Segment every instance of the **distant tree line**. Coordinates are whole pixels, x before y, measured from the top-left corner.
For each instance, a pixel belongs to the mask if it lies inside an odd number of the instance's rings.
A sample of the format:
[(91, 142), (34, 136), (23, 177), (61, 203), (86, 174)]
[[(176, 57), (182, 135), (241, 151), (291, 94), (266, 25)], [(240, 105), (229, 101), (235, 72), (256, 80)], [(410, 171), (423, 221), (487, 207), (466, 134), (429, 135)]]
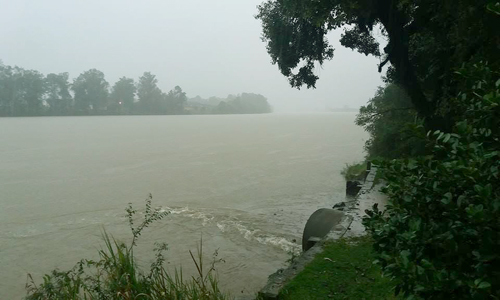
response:
[(82, 73), (70, 83), (68, 73), (51, 74), (45, 75), (35, 70), (28, 70), (15, 66), (6, 66), (0, 60), (0, 116), (79, 115), (91, 115), (164, 114), (247, 113), (263, 113), (270, 112), (270, 107), (263, 95), (244, 94), (221, 100), (213, 105), (206, 103), (188, 103), (186, 93), (178, 86), (166, 93), (159, 88), (156, 76), (149, 72), (145, 72), (136, 82), (133, 78), (121, 77), (110, 89), (110, 84), (106, 81), (104, 73), (96, 69), (91, 69)]
[(197, 96), (188, 100), (189, 105), (192, 113), (201, 114), (248, 114), (269, 113), (273, 110), (265, 97), (259, 94), (246, 93), (235, 95), (229, 95), (225, 98), (213, 97), (206, 99)]

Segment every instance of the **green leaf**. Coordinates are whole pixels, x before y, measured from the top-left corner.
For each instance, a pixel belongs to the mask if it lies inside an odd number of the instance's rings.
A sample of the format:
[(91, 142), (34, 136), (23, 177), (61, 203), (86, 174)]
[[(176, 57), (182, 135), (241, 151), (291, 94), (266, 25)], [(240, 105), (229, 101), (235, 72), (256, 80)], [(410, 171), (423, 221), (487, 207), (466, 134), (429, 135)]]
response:
[(491, 184), (487, 184), (484, 188), (483, 191), (482, 196), (486, 198), (491, 196), (492, 194), (492, 186)]
[(480, 289), (485, 289), (491, 287), (491, 284), (489, 282), (483, 281), (482, 282), (481, 281), (477, 287)]
[(500, 201), (499, 199), (495, 199), (492, 204), (493, 208), (493, 211), (496, 212), (500, 209)]
[(449, 192), (448, 192), (443, 196), (445, 197), (441, 199), (441, 202), (445, 204), (449, 204), (450, 203), (452, 198), (452, 194)]
[(401, 256), (403, 266), (406, 268), (408, 267), (409, 261), (410, 252), (407, 250), (402, 250), (400, 253), (400, 258)]
[[(499, 2), (495, 3), (489, 3), (486, 8), (487, 8), (487, 10), (491, 12), (500, 16), (500, 7)], [(500, 84), (500, 80), (499, 79), (496, 83), (497, 88)]]
[(412, 170), (417, 168), (418, 166), (417, 167), (417, 162), (415, 160), (411, 159), (410, 161), (409, 159), (407, 166), (409, 170)]
[(417, 272), (420, 276), (421, 275), (425, 273), (425, 269), (420, 266), (417, 266)]
[(440, 133), (436, 140), (438, 140), (438, 141), (444, 136), (444, 132), (440, 132)]
[(485, 154), (483, 157), (488, 159), (493, 157), (497, 155), (498, 155), (499, 152), (497, 151), (492, 151), (492, 152)]

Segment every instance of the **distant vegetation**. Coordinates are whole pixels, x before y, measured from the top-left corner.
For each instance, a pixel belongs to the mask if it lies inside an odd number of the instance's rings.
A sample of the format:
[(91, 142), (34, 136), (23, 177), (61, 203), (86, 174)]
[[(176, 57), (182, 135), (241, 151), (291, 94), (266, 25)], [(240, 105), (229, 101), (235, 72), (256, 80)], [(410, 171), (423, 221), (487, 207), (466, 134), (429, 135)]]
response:
[(219, 114), (248, 114), (267, 113), (271, 112), (271, 108), (265, 97), (259, 94), (245, 93), (238, 95), (230, 95), (226, 98), (211, 97), (207, 99), (204, 99), (198, 96), (194, 98), (189, 99), (188, 102), (191, 112), (198, 114), (210, 113)]
[(45, 75), (35, 70), (28, 70), (18, 67), (6, 66), (0, 62), (0, 116), (81, 115), (117, 115), (138, 114), (155, 115), (178, 114), (243, 114), (266, 113), (271, 112), (271, 107), (264, 96), (257, 94), (245, 93), (235, 96), (231, 95), (224, 99), (213, 97), (207, 100), (202, 99), (198, 96), (190, 101), (181, 87), (176, 86), (166, 94), (158, 86), (158, 81), (155, 75), (147, 72), (140, 76), (137, 82), (132, 78), (122, 77), (112, 86), (107, 82), (104, 73), (96, 69), (91, 69), (82, 73), (70, 83), (68, 73), (52, 74)]

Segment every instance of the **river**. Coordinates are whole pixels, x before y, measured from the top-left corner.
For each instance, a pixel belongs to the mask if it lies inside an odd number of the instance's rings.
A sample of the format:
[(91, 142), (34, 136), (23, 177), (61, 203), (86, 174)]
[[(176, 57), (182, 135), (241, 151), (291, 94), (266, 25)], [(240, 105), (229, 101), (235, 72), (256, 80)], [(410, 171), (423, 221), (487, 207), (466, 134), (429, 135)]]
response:
[(124, 211), (129, 202), (137, 209), (144, 209), (144, 200), (150, 192), (153, 196), (153, 206), (160, 206), (172, 213), (151, 228), (145, 230), (138, 243), (139, 264), (147, 267), (152, 258), (151, 251), (154, 241), (165, 241), (170, 245), (166, 256), (169, 269), (181, 265), (188, 275), (193, 268), (188, 250), (194, 250), (202, 238), (204, 254), (208, 257), (218, 248), (218, 258), (224, 259), (217, 266), (222, 286), (234, 295), (253, 294), (265, 284), (268, 275), (284, 266), (291, 253), (300, 250), (302, 230), (309, 215), (318, 208), (331, 206), (345, 197), (345, 184), (339, 172), (346, 163), (361, 160), (366, 133), (353, 123), (356, 114), (350, 113), (181, 116), (117, 116), (6, 118), (0, 120), (0, 299), (20, 299), (25, 295), (24, 286), (29, 272), (39, 284), (43, 275), (55, 268), (68, 269), (82, 258), (96, 258), (98, 249), (102, 246), (101, 237), (102, 228), (117, 238), (126, 241), (131, 237)]

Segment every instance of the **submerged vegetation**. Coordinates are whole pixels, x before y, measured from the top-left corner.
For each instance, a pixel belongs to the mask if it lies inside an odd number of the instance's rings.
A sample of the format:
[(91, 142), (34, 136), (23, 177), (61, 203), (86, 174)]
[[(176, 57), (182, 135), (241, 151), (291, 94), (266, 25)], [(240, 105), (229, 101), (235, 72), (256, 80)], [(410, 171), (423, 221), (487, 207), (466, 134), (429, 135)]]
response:
[(50, 274), (45, 275), (41, 284), (37, 285), (30, 274), (26, 287), (28, 295), (26, 300), (65, 299), (172, 299), (178, 300), (187, 299), (211, 300), (216, 299), (230, 299), (229, 295), (222, 292), (218, 284), (218, 278), (215, 270), (216, 254), (208, 267), (204, 265), (202, 243), (198, 247), (196, 255), (189, 251), (198, 275), (187, 279), (183, 277), (182, 269), (174, 271), (174, 275), (170, 273), (164, 267), (165, 260), (164, 253), (168, 246), (164, 243), (155, 243), (155, 260), (151, 263), (149, 271), (145, 273), (138, 268), (134, 251), (137, 240), (145, 228), (168, 215), (168, 212), (152, 208), (152, 199), (151, 194), (146, 200), (146, 206), (143, 219), (136, 228), (135, 224), (137, 211), (130, 205), (126, 210), (130, 228), (132, 232), (132, 242), (128, 245), (116, 240), (104, 230), (102, 235), (106, 248), (99, 250), (99, 260), (91, 260), (83, 259), (68, 271), (53, 270)]

